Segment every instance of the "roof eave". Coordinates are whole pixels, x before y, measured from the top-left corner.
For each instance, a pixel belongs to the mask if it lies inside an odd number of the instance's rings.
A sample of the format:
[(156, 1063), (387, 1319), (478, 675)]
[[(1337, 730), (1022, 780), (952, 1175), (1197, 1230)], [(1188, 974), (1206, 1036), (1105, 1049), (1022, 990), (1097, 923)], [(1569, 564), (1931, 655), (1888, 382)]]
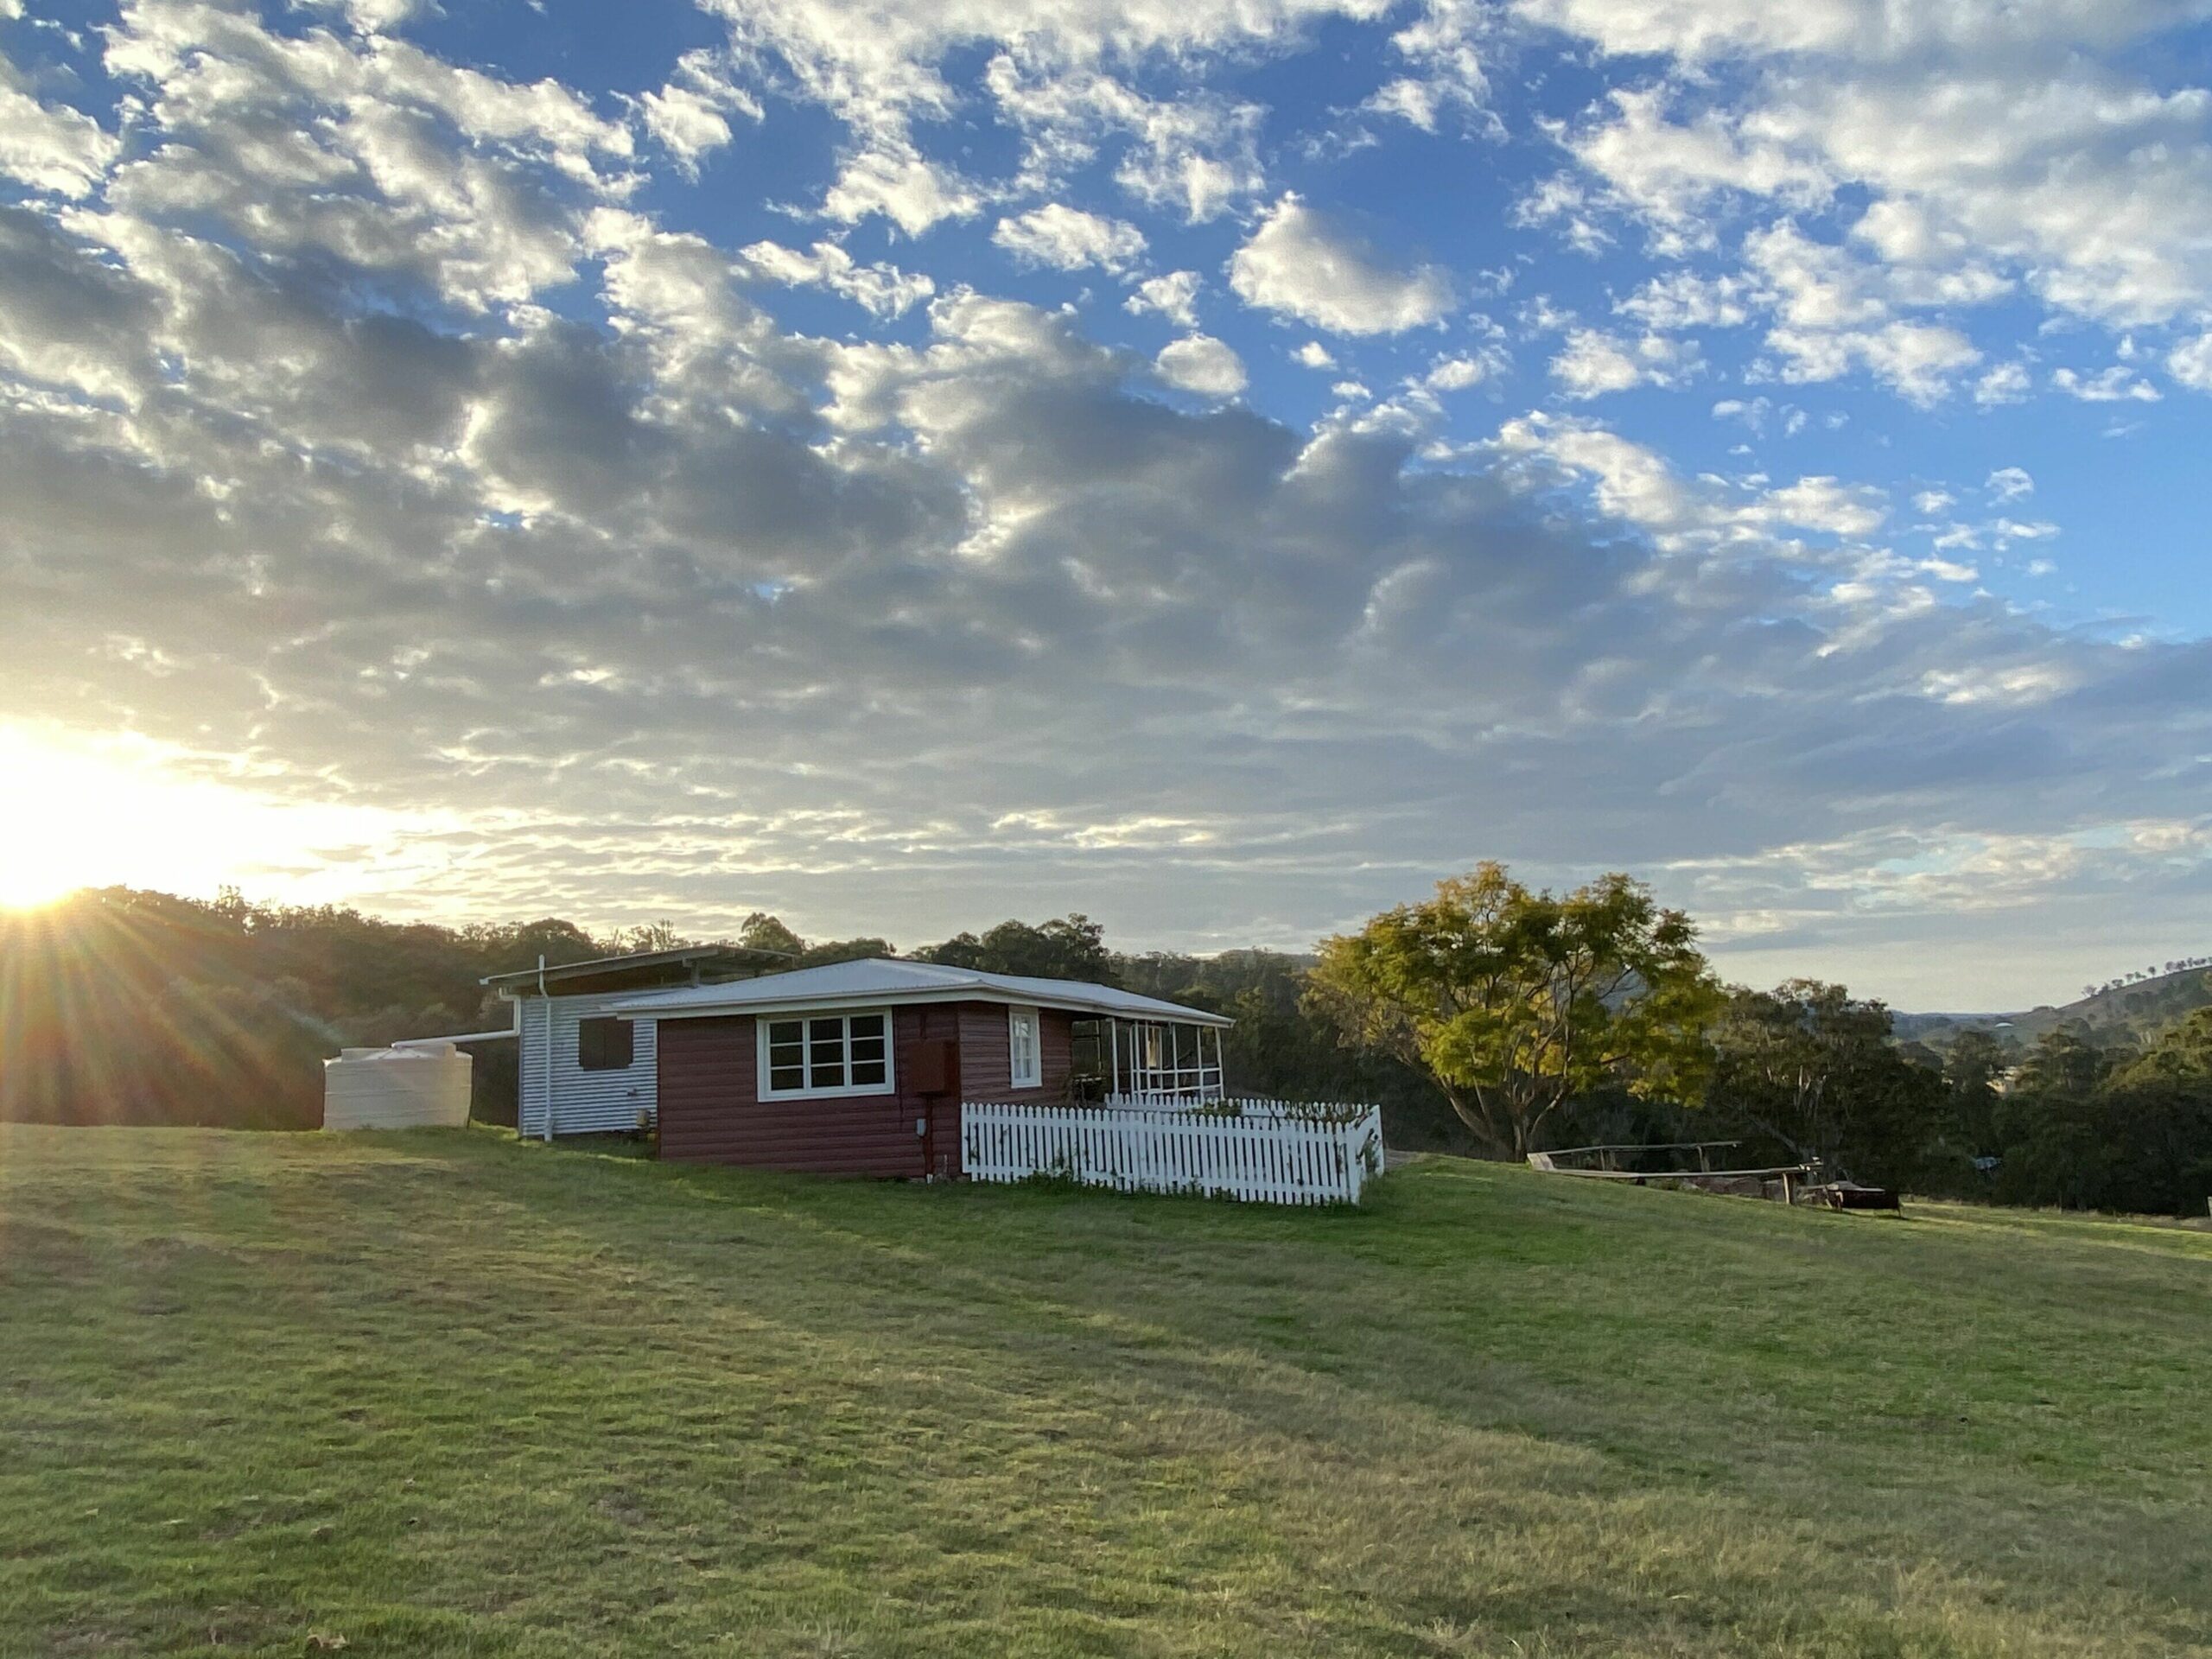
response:
[(789, 952), (741, 945), (702, 944), (652, 952), (641, 952), (528, 969), (480, 977), (480, 983), (486, 987), (534, 986), (542, 976), (548, 984), (560, 978), (586, 977), (659, 966), (672, 966), (721, 957), (752, 960), (764, 963), (792, 960)]
[(1165, 1003), (1159, 1010), (1128, 1008), (1064, 997), (1010, 993), (984, 985), (854, 993), (849, 990), (831, 990), (769, 1001), (689, 1003), (655, 1007), (648, 998), (616, 1005), (607, 1011), (618, 1018), (663, 1020), (769, 1014), (818, 1007), (866, 1007), (981, 1001), (1001, 1005), (1044, 1007), (1094, 1016), (1140, 1022), (1192, 1024), (1226, 1029), (1236, 1023), (1231, 1017)]

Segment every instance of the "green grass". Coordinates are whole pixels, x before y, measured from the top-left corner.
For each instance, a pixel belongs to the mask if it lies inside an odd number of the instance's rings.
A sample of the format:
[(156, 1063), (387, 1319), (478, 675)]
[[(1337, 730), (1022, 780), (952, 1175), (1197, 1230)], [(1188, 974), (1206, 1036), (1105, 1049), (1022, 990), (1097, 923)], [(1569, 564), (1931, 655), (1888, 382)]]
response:
[(359, 1137), (0, 1128), (0, 1655), (308, 1653), (342, 1637), (351, 1655), (2005, 1656), (2212, 1654), (2212, 1236), (2172, 1227), (1916, 1205), (1904, 1222), (1591, 1184), (1438, 1160), (1390, 1176), (1363, 1212), (1319, 1213), (1083, 1193), (815, 1182), (525, 1146), (490, 1132)]

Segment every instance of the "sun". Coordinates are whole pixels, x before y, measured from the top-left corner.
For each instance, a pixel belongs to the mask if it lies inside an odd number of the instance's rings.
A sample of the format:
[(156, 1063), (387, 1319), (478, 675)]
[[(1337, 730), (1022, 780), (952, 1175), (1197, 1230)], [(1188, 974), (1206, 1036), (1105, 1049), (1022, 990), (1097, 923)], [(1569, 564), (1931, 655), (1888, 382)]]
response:
[(79, 888), (121, 885), (201, 895), (231, 882), (263, 893), (311, 882), (301, 897), (336, 896), (348, 872), (332, 866), (321, 848), (372, 849), (392, 839), (388, 817), (345, 805), (281, 800), (187, 770), (182, 753), (134, 734), (88, 737), (46, 729), (0, 725), (0, 773), (11, 783), (10, 803), (0, 810), (0, 909), (23, 910), (48, 905)]
[(37, 870), (0, 869), (0, 912), (38, 909), (67, 896), (82, 885), (57, 875), (50, 879)]
[(21, 910), (46, 905), (79, 887), (125, 880), (122, 872), (132, 861), (127, 838), (134, 827), (142, 836), (161, 820), (146, 816), (155, 804), (136, 787), (128, 769), (89, 750), (77, 751), (62, 741), (16, 728), (0, 728), (0, 770), (11, 782), (12, 805), (0, 819), (0, 907)]

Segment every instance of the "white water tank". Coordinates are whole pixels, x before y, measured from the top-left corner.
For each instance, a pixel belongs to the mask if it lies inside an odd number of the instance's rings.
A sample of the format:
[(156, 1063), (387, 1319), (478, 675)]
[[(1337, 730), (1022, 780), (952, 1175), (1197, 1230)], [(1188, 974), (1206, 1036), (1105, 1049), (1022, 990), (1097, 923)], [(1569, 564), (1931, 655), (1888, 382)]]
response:
[(325, 1106), (323, 1127), (326, 1130), (466, 1126), (470, 1116), (472, 1058), (451, 1043), (385, 1048), (345, 1048), (338, 1058), (325, 1061)]

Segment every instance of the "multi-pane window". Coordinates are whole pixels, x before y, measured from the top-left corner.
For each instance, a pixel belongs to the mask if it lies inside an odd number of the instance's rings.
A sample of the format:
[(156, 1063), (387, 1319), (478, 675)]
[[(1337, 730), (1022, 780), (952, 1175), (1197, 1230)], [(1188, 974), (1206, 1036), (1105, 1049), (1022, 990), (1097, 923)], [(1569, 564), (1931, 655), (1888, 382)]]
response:
[(865, 1094), (890, 1092), (892, 1086), (888, 1044), (888, 1016), (881, 1012), (766, 1018), (762, 1023), (763, 1097), (809, 1094)]
[(1008, 1009), (1010, 1077), (1013, 1088), (1031, 1088), (1042, 1086), (1040, 1015), (1037, 1008), (1015, 1006)]

